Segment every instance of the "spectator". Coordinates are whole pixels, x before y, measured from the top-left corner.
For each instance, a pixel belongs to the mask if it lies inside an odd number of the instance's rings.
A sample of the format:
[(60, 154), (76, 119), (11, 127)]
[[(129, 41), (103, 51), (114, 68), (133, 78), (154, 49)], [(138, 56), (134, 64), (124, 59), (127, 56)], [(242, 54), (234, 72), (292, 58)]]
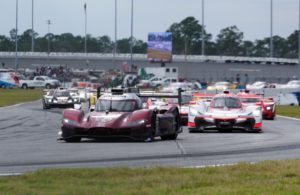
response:
[(240, 83), (240, 75), (238, 74), (236, 74), (236, 82), (239, 83)]
[(245, 76), (245, 80), (244, 85), (246, 86), (248, 84), (249, 80), (248, 74), (243, 75)]

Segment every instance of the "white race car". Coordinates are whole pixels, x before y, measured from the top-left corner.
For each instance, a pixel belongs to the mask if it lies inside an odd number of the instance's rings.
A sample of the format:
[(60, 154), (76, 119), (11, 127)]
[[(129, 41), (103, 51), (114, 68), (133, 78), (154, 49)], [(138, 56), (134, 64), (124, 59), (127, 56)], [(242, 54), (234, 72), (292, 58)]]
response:
[(188, 119), (188, 127), (190, 132), (197, 131), (201, 131), (205, 130), (214, 129), (221, 131), (231, 131), (234, 129), (241, 129), (247, 131), (260, 132), (262, 128), (262, 111), (261, 106), (253, 105), (243, 105), (238, 97), (233, 94), (226, 93), (222, 94), (218, 94), (213, 97), (211, 101), (203, 100), (198, 101), (197, 104), (190, 105)]

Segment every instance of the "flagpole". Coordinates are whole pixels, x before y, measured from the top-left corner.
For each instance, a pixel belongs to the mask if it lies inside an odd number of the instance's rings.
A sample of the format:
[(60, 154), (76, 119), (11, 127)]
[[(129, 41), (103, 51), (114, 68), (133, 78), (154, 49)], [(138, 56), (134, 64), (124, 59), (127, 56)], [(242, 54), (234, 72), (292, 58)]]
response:
[(87, 6), (85, 2), (84, 6), (85, 16), (85, 44), (84, 49), (86, 55), (87, 53)]
[(131, 30), (130, 45), (130, 56), (131, 68), (133, 64), (133, 6), (134, 8), (133, 3), (134, 3), (133, 0), (131, 0)]
[(272, 59), (273, 56), (273, 52), (274, 54), (273, 47), (274, 49), (273, 42), (273, 0), (270, 0), (270, 54), (269, 54)]
[(204, 30), (205, 27), (204, 24), (205, 26), (204, 21), (204, 0), (202, 0), (202, 33), (201, 31), (202, 37), (202, 42), (201, 55), (204, 56), (205, 54), (205, 37), (204, 32), (205, 28)]
[(34, 0), (32, 0), (32, 40), (31, 51), (34, 52)]
[(16, 26), (15, 41), (15, 70), (19, 69), (18, 68), (18, 0), (16, 0)]
[(115, 64), (117, 49), (117, 0), (115, 0), (115, 38), (114, 51), (113, 58), (114, 64)]

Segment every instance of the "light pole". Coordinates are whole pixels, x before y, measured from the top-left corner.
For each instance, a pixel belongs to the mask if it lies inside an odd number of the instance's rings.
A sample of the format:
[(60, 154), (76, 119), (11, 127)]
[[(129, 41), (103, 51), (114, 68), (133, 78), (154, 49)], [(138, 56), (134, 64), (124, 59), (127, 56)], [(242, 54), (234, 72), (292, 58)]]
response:
[(19, 69), (18, 68), (18, 0), (16, 0), (16, 25), (15, 40), (15, 70)]
[(274, 48), (273, 43), (273, 0), (270, 0), (270, 55), (271, 59), (273, 56), (273, 52), (274, 54), (273, 50), (273, 46)]
[(130, 56), (131, 68), (133, 64), (133, 9), (134, 5), (133, 7), (134, 0), (131, 0), (131, 30), (130, 45)]
[(51, 20), (47, 20), (48, 30), (48, 37), (47, 35), (48, 39), (48, 53), (47, 51), (48, 55), (48, 58), (47, 59), (49, 64), (50, 47), (50, 25), (52, 24)]
[(202, 49), (201, 53), (203, 57), (205, 54), (205, 37), (204, 32), (205, 28), (204, 30), (205, 27), (204, 24), (205, 26), (204, 21), (204, 0), (202, 0)]
[(300, 0), (299, 1), (299, 22), (298, 37), (298, 61), (299, 59), (298, 64), (298, 76), (297, 74), (299, 81), (300, 79)]
[(117, 50), (117, 0), (115, 0), (115, 39), (114, 50), (113, 57), (114, 63), (115, 65), (115, 61)]
[(34, 52), (34, 0), (32, 0), (32, 33), (31, 31), (32, 35), (32, 38), (31, 51)]
[(87, 53), (87, 6), (85, 2), (84, 6), (85, 20), (85, 40), (84, 51), (86, 55)]

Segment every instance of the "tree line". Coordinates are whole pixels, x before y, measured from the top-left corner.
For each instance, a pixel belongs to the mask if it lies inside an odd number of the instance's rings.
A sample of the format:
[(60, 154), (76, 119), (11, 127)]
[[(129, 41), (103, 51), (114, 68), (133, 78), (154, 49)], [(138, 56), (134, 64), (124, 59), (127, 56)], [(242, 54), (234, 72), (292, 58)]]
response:
[[(190, 55), (201, 55), (202, 39), (204, 39), (205, 47), (205, 55), (239, 56), (268, 57), (270, 56), (270, 37), (254, 41), (244, 40), (244, 33), (239, 30), (237, 26), (232, 26), (221, 29), (215, 40), (214, 41), (212, 35), (205, 30), (202, 37), (202, 25), (193, 17), (187, 17), (178, 23), (174, 23), (165, 31), (173, 33), (173, 54)], [(85, 37), (81, 36), (75, 36), (71, 33), (64, 33), (60, 35), (57, 35), (50, 33), (42, 37), (30, 29), (25, 31), (16, 37), (16, 29), (11, 29), (9, 37), (0, 34), (0, 51), (15, 51), (15, 40), (18, 39), (18, 51), (31, 51), (31, 44), (32, 34), (34, 35), (35, 41), (35, 46), (34, 50), (37, 52), (84, 52)], [(298, 58), (298, 30), (296, 30), (286, 38), (278, 36), (273, 36), (273, 40), (274, 50), (273, 57), (286, 58)], [(115, 42), (107, 35), (96, 37), (89, 35), (87, 37), (87, 52), (92, 53), (112, 53), (114, 50)], [(130, 38), (124, 38), (117, 41), (117, 53), (130, 53)], [(147, 53), (147, 42), (133, 38), (133, 52), (143, 54)]]

